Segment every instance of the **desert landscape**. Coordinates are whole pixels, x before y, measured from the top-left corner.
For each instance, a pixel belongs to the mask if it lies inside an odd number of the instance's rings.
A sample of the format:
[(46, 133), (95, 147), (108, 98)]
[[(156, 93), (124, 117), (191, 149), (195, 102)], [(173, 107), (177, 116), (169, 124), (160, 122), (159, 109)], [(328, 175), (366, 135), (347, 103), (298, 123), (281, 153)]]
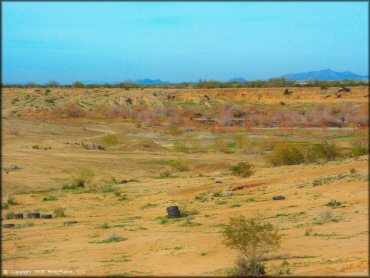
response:
[[(2, 246), (2, 268), (10, 270), (61, 270), (73, 275), (169, 276), (173, 275), (208, 276), (224, 276), (231, 274), (238, 253), (224, 244), (223, 230), (233, 216), (257, 217), (275, 225), (281, 236), (281, 246), (262, 258), (268, 275), (368, 275), (368, 181), (368, 87), (355, 87), (304, 87), (193, 89), (151, 87), (130, 89), (108, 88), (2, 88)], [(166, 208), (170, 206), (179, 206), (182, 216), (168, 219)], [(41, 213), (46, 218), (28, 218), (28, 213)], [(17, 213), (23, 213), (23, 219), (17, 219)]]

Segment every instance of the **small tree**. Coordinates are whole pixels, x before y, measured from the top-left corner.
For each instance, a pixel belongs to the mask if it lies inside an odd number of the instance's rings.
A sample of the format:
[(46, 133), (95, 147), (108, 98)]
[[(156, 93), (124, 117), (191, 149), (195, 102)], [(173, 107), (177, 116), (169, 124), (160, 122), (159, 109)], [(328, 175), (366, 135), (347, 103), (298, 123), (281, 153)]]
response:
[(81, 82), (77, 81), (75, 82), (71, 85), (75, 88), (84, 88), (84, 84)]
[(239, 216), (230, 218), (230, 223), (226, 227), (224, 232), (225, 240), (225, 244), (230, 247), (236, 249), (241, 253), (237, 265), (237, 275), (242, 277), (251, 276), (261, 277), (265, 275), (264, 267), (261, 262), (262, 256), (276, 249), (280, 246), (281, 238), (276, 227), (274, 225), (262, 221), (257, 218), (251, 218), (247, 219), (243, 216)]
[(48, 87), (56, 87), (60, 86), (58, 82), (53, 80), (48, 81), (50, 82), (45, 83), (45, 86)]

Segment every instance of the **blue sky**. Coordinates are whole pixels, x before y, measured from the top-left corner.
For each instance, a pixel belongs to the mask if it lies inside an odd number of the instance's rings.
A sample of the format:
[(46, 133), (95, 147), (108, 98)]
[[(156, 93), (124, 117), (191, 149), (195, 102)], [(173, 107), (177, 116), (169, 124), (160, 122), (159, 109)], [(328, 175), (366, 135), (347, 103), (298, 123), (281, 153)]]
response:
[(351, 71), (358, 74), (368, 75), (368, 2), (304, 2), (300, 3), (286, 2), (174, 2), (170, 3), (162, 2), (49, 2), (3, 2), (3, 83), (21, 83), (33, 81), (41, 83), (53, 80), (63, 83), (77, 81), (116, 82), (148, 78), (156, 78), (170, 82), (195, 81), (202, 79), (228, 80), (235, 77), (243, 77), (248, 80), (265, 79), (291, 73), (319, 70), (329, 68), (336, 71)]

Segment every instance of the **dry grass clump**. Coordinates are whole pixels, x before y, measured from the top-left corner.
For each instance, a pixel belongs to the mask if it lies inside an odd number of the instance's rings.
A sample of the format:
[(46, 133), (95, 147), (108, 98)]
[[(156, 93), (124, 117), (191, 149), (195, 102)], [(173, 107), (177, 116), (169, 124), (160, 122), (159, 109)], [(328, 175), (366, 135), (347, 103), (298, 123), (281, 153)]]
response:
[(67, 184), (62, 188), (67, 189), (85, 188), (88, 186), (92, 185), (92, 183), (95, 177), (95, 172), (89, 169), (79, 169), (73, 173), (70, 179), (71, 180), (69, 184)]
[(55, 217), (66, 217), (65, 212), (66, 209), (61, 207), (56, 208), (54, 209), (54, 213)]

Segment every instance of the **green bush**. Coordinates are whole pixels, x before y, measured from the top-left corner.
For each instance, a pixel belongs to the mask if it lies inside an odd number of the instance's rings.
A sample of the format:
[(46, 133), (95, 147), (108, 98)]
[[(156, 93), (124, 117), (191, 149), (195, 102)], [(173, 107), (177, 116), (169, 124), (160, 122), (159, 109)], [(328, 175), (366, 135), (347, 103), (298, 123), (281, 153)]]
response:
[(177, 170), (178, 171), (182, 172), (190, 170), (189, 169), (189, 162), (187, 160), (181, 159), (177, 159), (172, 161), (171, 160), (170, 166)]
[(253, 165), (247, 162), (241, 162), (236, 165), (232, 167), (232, 173), (237, 176), (245, 177), (249, 177), (254, 174), (254, 169)]
[(267, 155), (267, 159), (273, 166), (286, 165), (291, 165), (300, 164), (304, 162), (304, 156), (302, 150), (294, 144), (289, 142), (283, 142), (285, 143), (280, 143), (276, 145), (275, 146), (271, 153)]
[(355, 157), (361, 156), (369, 153), (369, 151), (368, 140), (364, 139), (360, 139), (354, 142), (353, 142), (351, 150), (352, 156)]

